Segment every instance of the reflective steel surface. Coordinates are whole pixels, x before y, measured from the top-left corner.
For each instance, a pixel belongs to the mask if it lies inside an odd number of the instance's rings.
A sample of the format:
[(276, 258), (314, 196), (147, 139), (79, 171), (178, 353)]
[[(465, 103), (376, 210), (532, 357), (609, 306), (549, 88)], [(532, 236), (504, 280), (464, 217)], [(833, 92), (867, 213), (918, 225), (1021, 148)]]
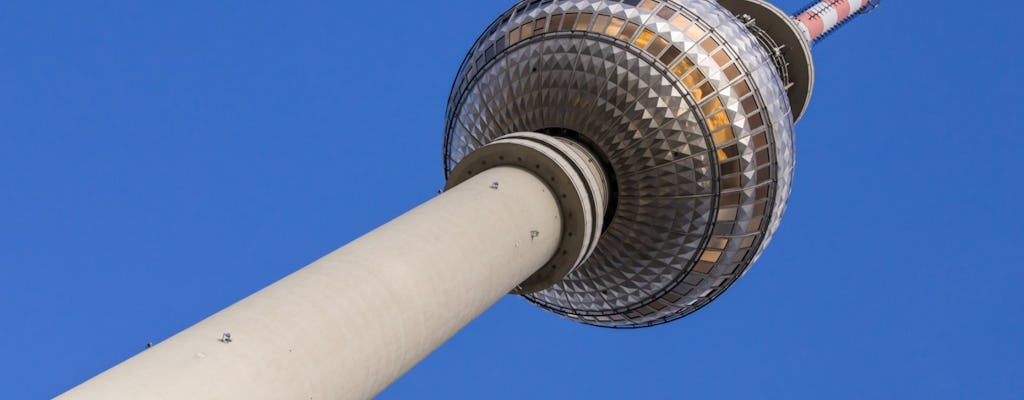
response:
[(712, 301), (735, 282), (759, 256), (776, 230), (790, 191), (794, 163), (792, 115), (783, 84), (767, 52), (745, 26), (715, 2), (707, 0), (546, 1), (523, 1), (499, 17), (476, 42), (463, 64), (453, 86), (446, 122), (444, 157), (446, 175), (466, 154), (504, 134), (521, 131), (574, 132), (607, 162), (617, 190), (613, 216), (592, 256), (557, 285), (525, 297), (540, 307), (580, 322), (609, 327), (641, 327), (667, 322), (689, 314)]

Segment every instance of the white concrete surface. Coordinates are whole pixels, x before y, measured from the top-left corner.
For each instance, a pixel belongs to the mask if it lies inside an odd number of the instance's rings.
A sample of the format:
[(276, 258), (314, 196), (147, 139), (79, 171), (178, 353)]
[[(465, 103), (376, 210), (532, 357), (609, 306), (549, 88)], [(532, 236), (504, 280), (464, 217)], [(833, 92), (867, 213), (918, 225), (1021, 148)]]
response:
[[(533, 175), (513, 166), (489, 169), (287, 277), (86, 382), (59, 397), (64, 400), (110, 399), (356, 399), (374, 396), (548, 261), (557, 247), (562, 227), (558, 207), (547, 186)], [(231, 343), (221, 342), (223, 333), (231, 333)]]

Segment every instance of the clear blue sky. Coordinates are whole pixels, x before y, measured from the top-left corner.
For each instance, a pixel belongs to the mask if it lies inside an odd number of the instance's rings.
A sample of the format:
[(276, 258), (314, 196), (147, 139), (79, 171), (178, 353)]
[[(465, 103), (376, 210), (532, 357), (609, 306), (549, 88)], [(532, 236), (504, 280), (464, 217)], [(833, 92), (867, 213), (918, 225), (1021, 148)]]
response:
[[(440, 156), (445, 103), (457, 66), (477, 34), (512, 1), (461, 0), (442, 2), (324, 1), (267, 3), (258, 1), (6, 1), (0, 9), (0, 399), (51, 397), (186, 327), (432, 197), (443, 184)], [(706, 309), (672, 324), (641, 330), (617, 331), (584, 326), (544, 313), (516, 297), (507, 297), (383, 394), (384, 399), (435, 398), (1024, 398), (1024, 266), (1018, 253), (1022, 249), (1021, 128), (1021, 6), (1017, 2), (885, 1), (876, 13), (854, 22), (815, 48), (818, 83), (808, 113), (797, 127), (798, 166), (791, 204), (772, 245), (747, 276)], [(785, 0), (777, 4), (793, 12), (805, 1)]]

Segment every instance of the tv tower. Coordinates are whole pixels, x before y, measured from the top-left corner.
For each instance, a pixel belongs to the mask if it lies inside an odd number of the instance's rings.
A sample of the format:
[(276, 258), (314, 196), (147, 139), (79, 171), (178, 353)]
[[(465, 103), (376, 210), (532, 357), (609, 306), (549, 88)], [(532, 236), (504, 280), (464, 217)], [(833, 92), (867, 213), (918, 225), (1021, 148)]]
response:
[(846, 22), (878, 5), (871, 0), (827, 0), (812, 4), (794, 18), (763, 0), (524, 0), (498, 17), (475, 42), (459, 69), (448, 102), (442, 159), (447, 180), (445, 192), (313, 263), (63, 394), (60, 399), (310, 399), (365, 398), (374, 396), (508, 292), (519, 294), (543, 309), (585, 324), (617, 328), (645, 327), (678, 319), (713, 301), (743, 275), (768, 244), (785, 210), (794, 171), (793, 124), (805, 113), (815, 78), (810, 46)]

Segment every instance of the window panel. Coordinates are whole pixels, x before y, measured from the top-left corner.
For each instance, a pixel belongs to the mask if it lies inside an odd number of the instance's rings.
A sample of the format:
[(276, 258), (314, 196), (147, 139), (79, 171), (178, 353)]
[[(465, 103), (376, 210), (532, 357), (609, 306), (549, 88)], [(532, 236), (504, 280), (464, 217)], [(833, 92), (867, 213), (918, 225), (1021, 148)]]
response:
[(674, 60), (681, 54), (681, 50), (675, 46), (670, 46), (664, 53), (660, 58), (660, 61), (664, 64), (668, 65)]
[(647, 50), (652, 56), (657, 56), (669, 45), (668, 41), (663, 38), (659, 36), (654, 38), (653, 42)]
[(611, 17), (604, 15), (598, 15), (593, 25), (590, 30), (596, 33), (602, 33), (608, 25), (610, 21)]
[(675, 15), (675, 10), (666, 6), (659, 10), (656, 14), (659, 17), (666, 20), (670, 20), (674, 13)]
[(712, 37), (708, 37), (700, 43), (701, 47), (706, 51), (710, 53), (719, 47), (719, 43)]
[(689, 38), (693, 40), (697, 40), (707, 32), (697, 24), (693, 23), (685, 32), (685, 33)]
[(707, 262), (713, 263), (718, 261), (721, 256), (722, 251), (706, 250), (702, 255), (700, 259)]
[(768, 185), (763, 185), (765, 186), (758, 187), (756, 191), (756, 198), (758, 201), (767, 199), (770, 191)]
[(759, 166), (768, 164), (770, 160), (769, 157), (769, 152), (768, 148), (764, 148), (755, 154), (756, 159)]
[(681, 14), (677, 14), (670, 20), (670, 24), (679, 30), (683, 31), (691, 25), (692, 21), (686, 17)]
[(727, 53), (722, 49), (720, 49), (712, 55), (712, 59), (721, 67), (725, 65), (731, 61), (731, 59)]
[[(724, 127), (724, 128), (712, 134), (713, 140), (716, 145), (720, 145), (721, 144), (729, 141), (735, 139), (734, 132), (726, 116), (724, 122), (717, 121), (714, 123), (721, 123)], [(716, 115), (722, 115), (726, 114), (724, 111)], [(709, 120), (709, 126), (714, 124)]]
[(751, 220), (747, 228), (747, 232), (750, 233), (758, 232), (760, 228), (761, 223), (763, 219), (763, 217), (756, 217), (752, 219)]
[(738, 156), (739, 150), (735, 144), (729, 146), (718, 149), (717, 153), (720, 161), (723, 161), (730, 158)]
[(763, 126), (763, 121), (762, 116), (758, 113), (748, 117), (748, 119), (750, 123), (750, 129), (754, 130)]
[(609, 25), (605, 30), (605, 34), (613, 37), (617, 36), (624, 25), (625, 21), (621, 19), (617, 18), (612, 18)]
[(698, 70), (695, 70), (685, 77), (683, 79), (684, 86), (691, 89), (699, 84), (699, 83), (704, 81), (705, 79), (704, 75)]
[(558, 14), (560, 15), (555, 15), (551, 17), (550, 26), (549, 31), (556, 31), (560, 30), (560, 26), (563, 16), (562, 14)]
[(642, 48), (646, 48), (647, 46), (655, 36), (654, 32), (648, 29), (644, 29), (634, 42), (635, 46)]
[[(723, 103), (720, 98), (716, 97), (701, 106), (702, 111), (710, 120), (710, 116), (720, 110), (724, 109)], [(728, 121), (728, 118), (725, 120)]]
[(580, 14), (576, 22), (574, 30), (586, 31), (589, 26), (593, 15), (589, 14)]
[(560, 30), (564, 31), (568, 31), (572, 30), (576, 23), (579, 14), (566, 14), (563, 19)]
[[(739, 160), (732, 160), (720, 164), (721, 175), (729, 175), (741, 172), (741, 166)], [(735, 196), (735, 200), (738, 204), (739, 200), (739, 193), (731, 195)], [(724, 196), (723, 199), (724, 202)]]
[(636, 33), (640, 26), (632, 22), (628, 22), (619, 37), (622, 41), (628, 41), (632, 39), (633, 35)]
[(546, 31), (546, 27), (547, 19), (545, 18), (541, 18), (537, 20), (535, 25), (534, 34), (538, 34), (543, 33)]
[[(720, 204), (722, 206), (732, 206), (739, 205), (741, 200), (741, 194), (738, 192), (734, 192), (721, 195)], [(734, 160), (726, 164), (735, 163), (736, 167), (734, 173), (739, 171), (739, 160)], [(727, 175), (723, 169), (722, 175)]]
[(767, 144), (766, 133), (762, 132), (752, 136), (752, 143), (754, 144), (754, 148), (760, 148), (766, 146)]
[[(742, 180), (741, 175), (734, 175), (732, 176), (724, 177), (720, 178), (721, 186), (723, 190), (727, 189), (731, 189), (740, 188), (742, 185)], [(728, 151), (724, 152), (728, 155)]]
[(745, 96), (751, 92), (749, 84), (745, 80), (736, 83), (731, 87), (736, 93), (737, 97), (741, 97)]
[(728, 79), (729, 80), (731, 81), (739, 77), (741, 73), (737, 66), (734, 64), (724, 69), (724, 73)]
[(751, 112), (757, 109), (756, 101), (753, 95), (749, 97), (745, 98), (741, 103), (742, 106), (745, 111), (750, 112)]
[(736, 220), (737, 212), (737, 208), (721, 208), (717, 216), (717, 221), (732, 221)]
[(672, 68), (672, 71), (676, 76), (681, 77), (692, 68), (693, 68), (694, 64), (688, 58), (684, 57)]
[(529, 23), (524, 25), (521, 28), (521, 36), (522, 40), (524, 40), (528, 38), (532, 35), (533, 31), (533, 24)]
[(710, 83), (711, 82), (705, 82), (700, 88), (693, 90), (693, 92), (697, 100), (697, 101), (701, 101), (702, 98), (711, 94), (714, 93), (714, 90)]

